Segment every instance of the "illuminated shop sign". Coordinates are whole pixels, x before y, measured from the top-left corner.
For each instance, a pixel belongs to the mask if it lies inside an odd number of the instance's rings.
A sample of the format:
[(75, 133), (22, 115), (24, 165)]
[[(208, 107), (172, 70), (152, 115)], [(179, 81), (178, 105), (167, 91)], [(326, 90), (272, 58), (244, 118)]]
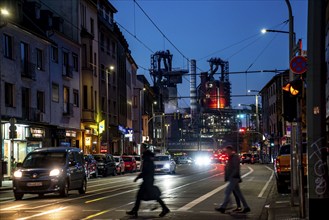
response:
[(44, 138), (45, 136), (45, 130), (41, 128), (35, 128), (31, 127), (30, 129), (31, 135), (33, 138)]
[(66, 137), (76, 137), (76, 131), (68, 130), (66, 130)]

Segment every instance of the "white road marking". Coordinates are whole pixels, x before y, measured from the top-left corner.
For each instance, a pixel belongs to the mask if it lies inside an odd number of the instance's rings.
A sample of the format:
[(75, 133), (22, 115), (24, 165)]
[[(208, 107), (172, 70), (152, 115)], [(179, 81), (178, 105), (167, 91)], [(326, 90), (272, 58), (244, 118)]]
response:
[(266, 168), (272, 172), (272, 173), (269, 179), (266, 183), (261, 191), (258, 196), (258, 198), (261, 198), (266, 190), (269, 184), (272, 180), (274, 175), (274, 173), (273, 169), (272, 169), (267, 166), (265, 166)]
[(17, 219), (18, 220), (23, 220), (30, 219), (32, 218), (41, 216), (53, 213), (58, 212), (67, 208), (68, 207), (60, 207), (62, 208), (53, 209), (48, 211), (42, 212), (38, 214), (32, 215), (30, 216)]
[[(225, 183), (225, 184), (211, 191), (196, 199), (182, 207), (177, 210), (178, 211), (186, 211), (190, 209), (196, 205), (200, 203), (217, 193), (223, 189), (229, 184), (227, 183)], [(250, 167), (248, 165), (248, 168), (250, 171), (242, 176), (242, 178), (243, 178), (251, 174), (254, 170)]]
[(0, 211), (2, 211), (14, 209), (24, 206), (24, 204), (20, 204), (22, 205), (17, 205), (8, 207), (6, 208), (0, 209)]

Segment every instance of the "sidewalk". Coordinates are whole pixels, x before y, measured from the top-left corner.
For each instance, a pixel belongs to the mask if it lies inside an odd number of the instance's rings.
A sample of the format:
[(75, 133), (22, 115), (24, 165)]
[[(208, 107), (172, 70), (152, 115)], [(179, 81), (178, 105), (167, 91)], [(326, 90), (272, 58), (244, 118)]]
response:
[[(266, 203), (265, 207), (263, 208), (263, 212), (261, 217), (260, 220), (299, 220), (303, 218), (299, 218), (300, 214), (299, 213), (299, 204), (298, 197), (294, 197), (294, 206), (291, 206), (291, 194), (281, 194), (277, 193), (277, 187), (276, 189), (275, 178), (272, 185), (271, 183), (271, 190), (269, 194), (268, 200)], [(305, 212), (307, 215), (307, 203), (306, 206), (306, 212)], [(307, 219), (309, 218), (305, 218), (303, 219)]]

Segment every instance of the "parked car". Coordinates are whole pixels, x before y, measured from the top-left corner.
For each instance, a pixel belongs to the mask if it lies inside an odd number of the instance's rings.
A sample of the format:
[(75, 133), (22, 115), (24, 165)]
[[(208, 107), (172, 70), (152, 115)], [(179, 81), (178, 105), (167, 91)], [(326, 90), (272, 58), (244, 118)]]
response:
[(121, 156), (113, 156), (115, 160), (116, 166), (116, 170), (117, 174), (124, 174), (125, 172), (125, 165), (123, 160)]
[(90, 176), (93, 176), (95, 179), (98, 175), (97, 162), (91, 154), (87, 154), (89, 155), (84, 155), (85, 165), (85, 167), (87, 178), (90, 178)]
[(170, 155), (161, 154), (157, 154), (159, 155), (155, 155), (154, 161), (155, 167), (155, 172), (162, 172), (171, 174), (175, 174), (176, 172), (176, 163), (173, 158), (172, 159)]
[(104, 177), (110, 174), (114, 176), (117, 174), (115, 160), (111, 154), (93, 154), (94, 157), (97, 162), (97, 166), (98, 172), (99, 174), (104, 176)]
[(83, 153), (79, 148), (63, 147), (52, 147), (48, 148), (40, 148), (28, 153), (23, 162), (17, 164), (17, 169), (14, 173), (13, 178), (13, 189), (15, 200), (21, 200), (25, 194), (38, 194), (42, 196), (47, 193), (58, 193), (64, 197), (68, 196), (69, 190), (78, 190), (80, 194), (85, 194), (87, 187), (87, 180), (84, 163)]
[[(291, 187), (290, 174), (291, 176), (291, 165), (290, 167), (291, 155), (290, 151), (291, 145), (289, 144), (285, 144), (287, 145), (282, 145), (279, 150), (279, 152), (275, 160), (274, 161), (274, 171), (276, 179), (277, 188), (277, 192), (280, 193), (284, 193), (289, 192), (289, 187)], [(304, 169), (304, 176), (303, 178), (306, 183), (307, 181), (307, 156), (306, 151), (307, 147), (307, 143), (303, 143), (302, 145), (303, 151), (303, 157), (302, 162)]]
[(139, 155), (134, 155), (136, 162), (138, 172), (139, 171), (141, 170), (141, 156)]
[(252, 155), (249, 153), (245, 153), (244, 155), (243, 153), (240, 159), (240, 161), (242, 164), (246, 163), (250, 164), (251, 163), (251, 159)]
[(123, 155), (122, 157), (125, 165), (125, 170), (131, 172), (136, 172), (137, 168), (137, 166), (136, 161), (134, 156)]

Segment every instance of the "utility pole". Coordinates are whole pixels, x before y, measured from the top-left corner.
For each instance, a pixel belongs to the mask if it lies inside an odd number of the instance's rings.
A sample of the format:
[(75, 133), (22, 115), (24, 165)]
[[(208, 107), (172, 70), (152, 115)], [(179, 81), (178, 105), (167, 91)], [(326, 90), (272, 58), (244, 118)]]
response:
[(308, 0), (308, 34), (307, 38), (308, 52), (308, 71), (306, 79), (307, 89), (306, 88), (307, 124), (307, 134), (308, 138), (307, 143), (308, 169), (308, 179), (309, 219), (317, 219), (321, 216), (326, 216), (329, 202), (329, 183), (327, 157), (326, 134), (325, 120), (326, 115), (325, 84), (326, 78), (325, 41), (325, 27), (327, 0)]

